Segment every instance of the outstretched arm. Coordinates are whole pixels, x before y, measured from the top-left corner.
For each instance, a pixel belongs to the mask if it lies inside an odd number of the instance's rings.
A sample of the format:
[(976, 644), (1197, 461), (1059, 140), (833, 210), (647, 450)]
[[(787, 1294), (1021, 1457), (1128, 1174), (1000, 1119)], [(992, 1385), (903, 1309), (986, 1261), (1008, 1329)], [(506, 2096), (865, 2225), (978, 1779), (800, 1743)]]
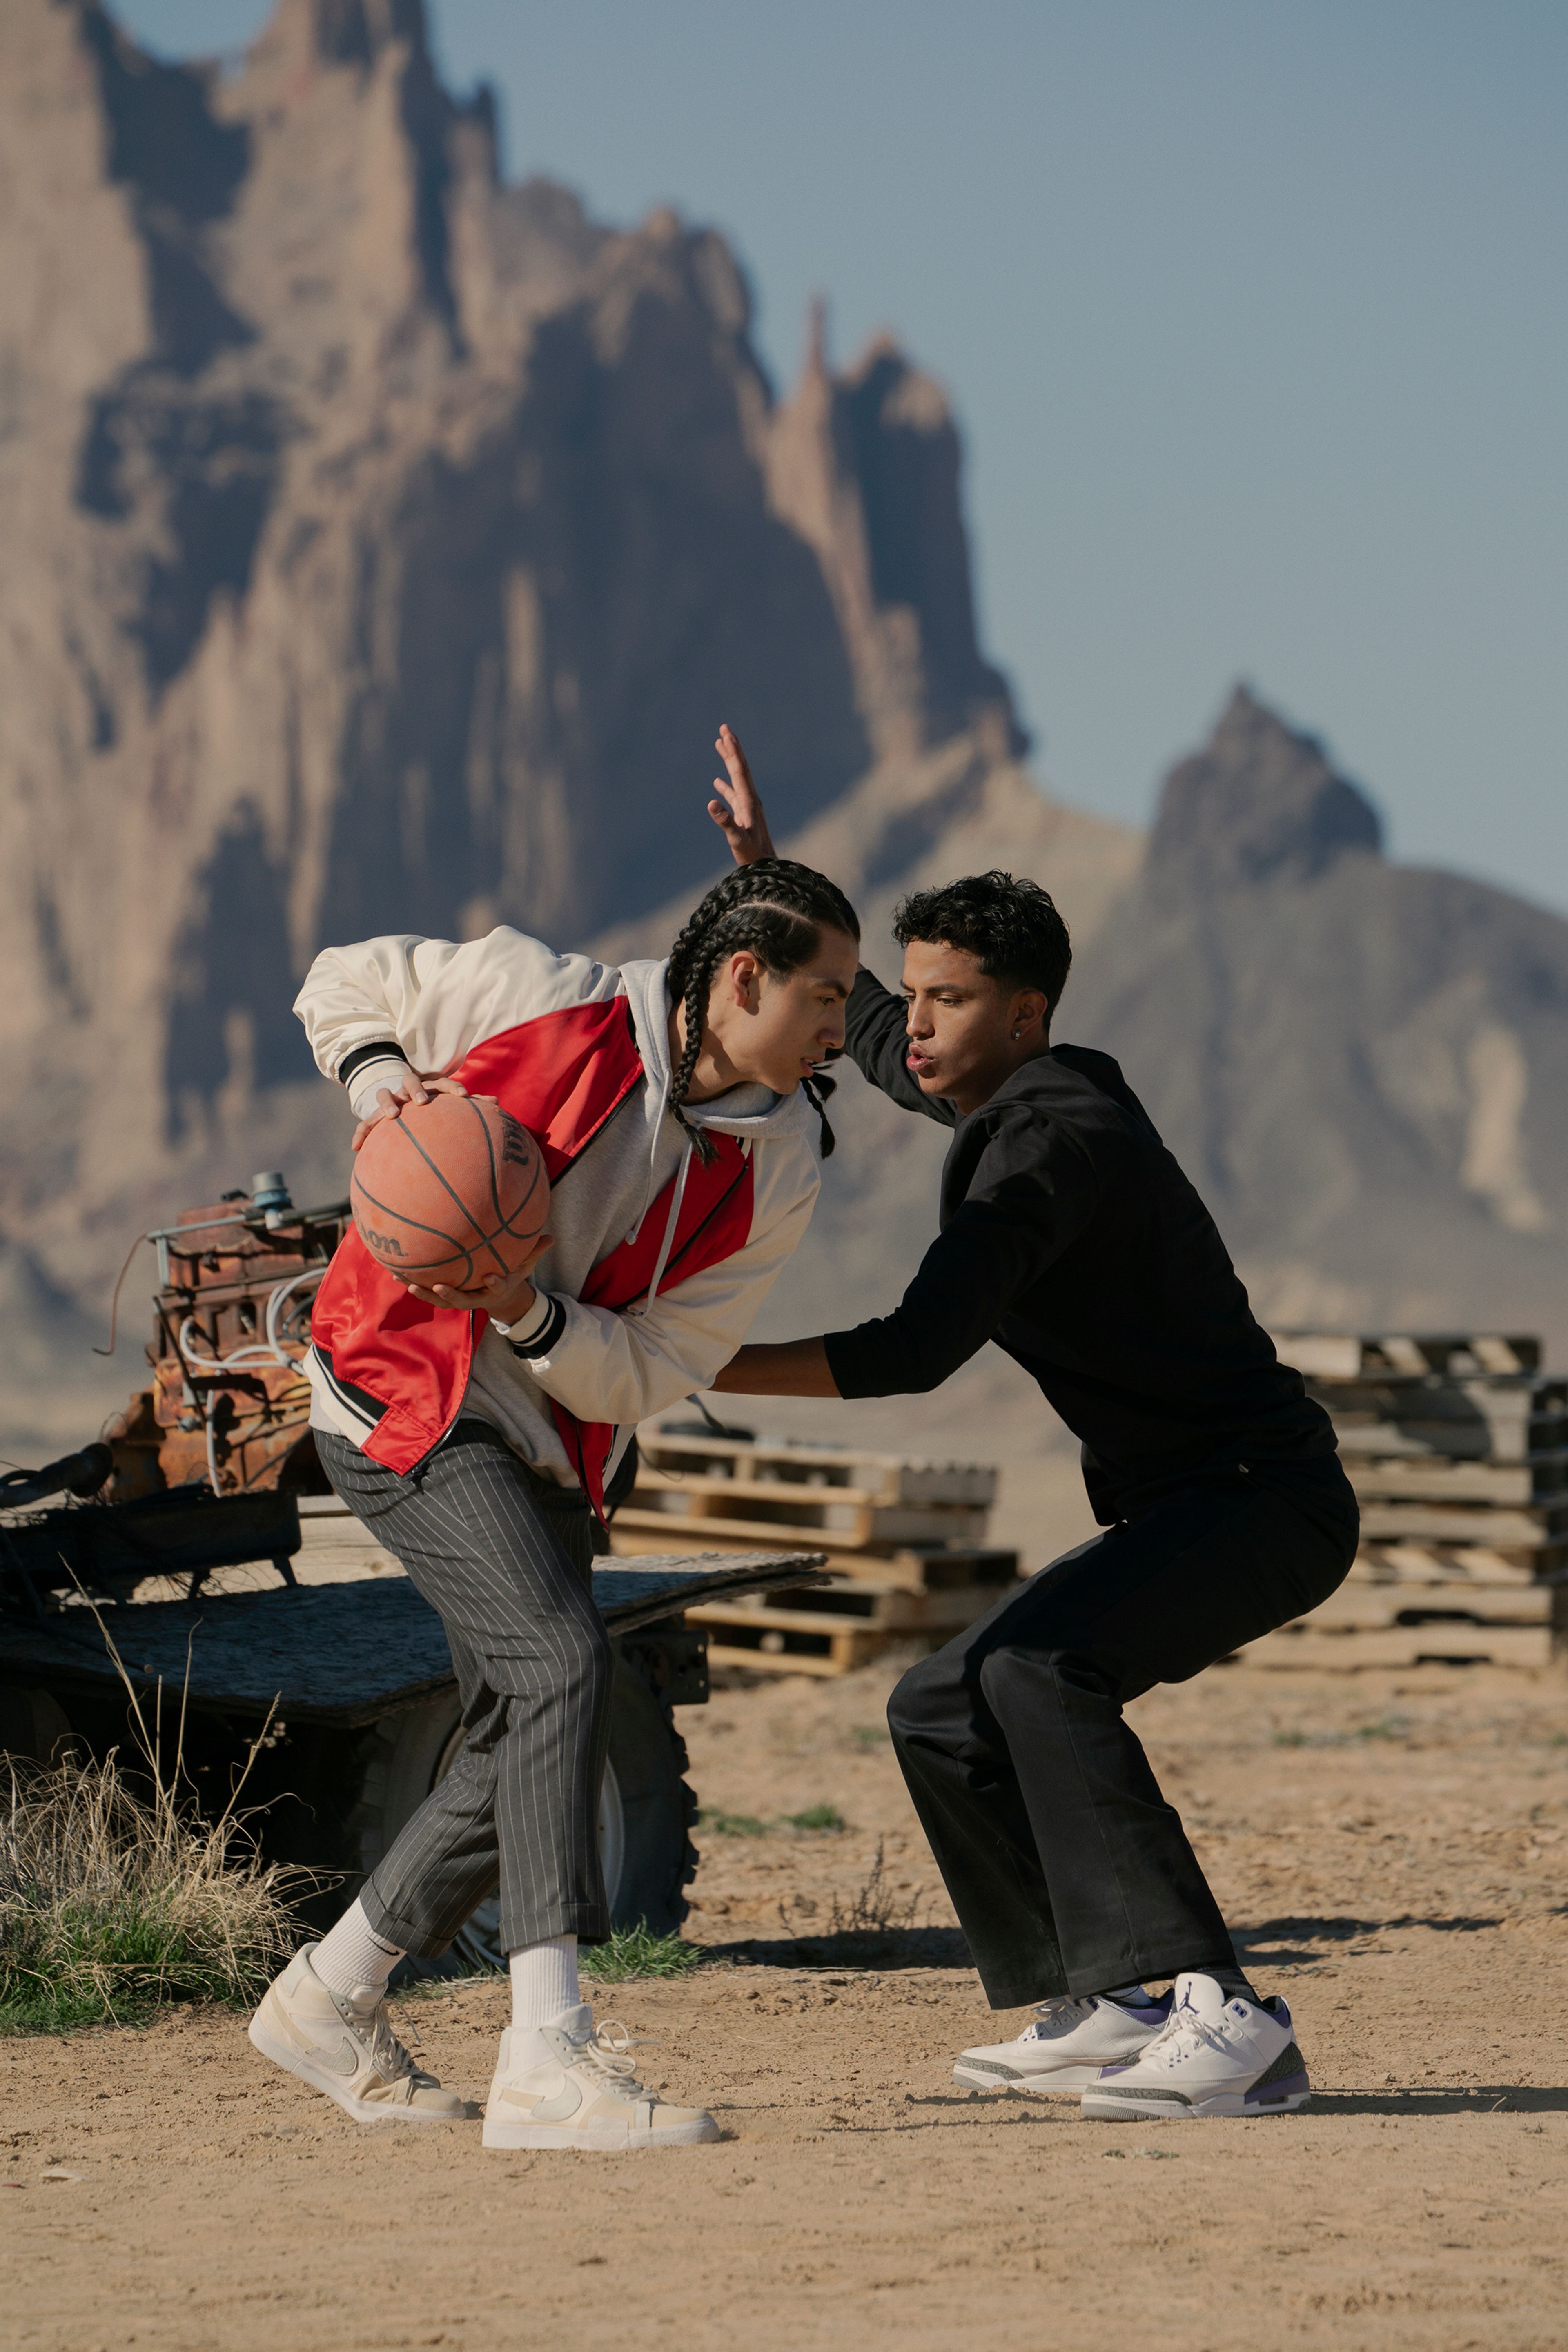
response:
[(783, 1343), (752, 1344), (742, 1347), (710, 1383), (713, 1390), (738, 1393), (837, 1397), (840, 1394), (828, 1364), (825, 1344), (820, 1337)]
[(1061, 1138), (1042, 1158), (1038, 1133), (1019, 1118), (1002, 1120), (976, 1170), (967, 1197), (927, 1251), (900, 1304), (891, 1315), (821, 1337), (742, 1348), (713, 1381), (725, 1391), (857, 1398), (928, 1392), (942, 1383), (992, 1338), (1005, 1317), (1040, 1282), (1096, 1213), (1098, 1187), (1093, 1169), (1075, 1145)]

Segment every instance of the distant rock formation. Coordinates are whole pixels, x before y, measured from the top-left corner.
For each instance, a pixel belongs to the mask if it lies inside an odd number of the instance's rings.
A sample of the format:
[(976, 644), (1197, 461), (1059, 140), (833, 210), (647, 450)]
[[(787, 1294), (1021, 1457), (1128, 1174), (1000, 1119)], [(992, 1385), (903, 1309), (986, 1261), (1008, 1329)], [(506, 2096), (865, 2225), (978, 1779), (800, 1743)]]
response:
[(858, 709), (878, 759), (907, 761), (961, 731), (971, 730), (992, 760), (1017, 757), (1028, 747), (1002, 675), (982, 659), (976, 638), (969, 552), (959, 495), (960, 447), (944, 397), (935, 383), (915, 371), (889, 340), (879, 337), (847, 376), (834, 376), (825, 358), (823, 307), (814, 308), (807, 363), (799, 386), (774, 417), (765, 448), (771, 503), (817, 551), (852, 663)]
[(1568, 921), (1466, 877), (1387, 863), (1375, 811), (1355, 785), (1331, 771), (1321, 748), (1238, 689), (1205, 751), (1171, 771), (1137, 887), (1118, 903), (1075, 967), (1061, 1018), (1062, 1034), (1111, 1050), (1212, 1207), (1273, 1317), (1288, 1321), (1540, 1327), (1568, 1341)]
[(417, 0), (284, 0), (237, 73), (153, 61), (91, 0), (13, 0), (0, 14), (0, 486), (8, 522), (0, 597), (0, 1084), (31, 1109), (0, 1141), (0, 1230), (40, 1251), (56, 1283), (98, 1282), (136, 1217), (289, 1151), (301, 1181), (331, 1166), (290, 995), (322, 940), (401, 929), (462, 937), (510, 920), (566, 943), (662, 903), (712, 859), (705, 803), (717, 722), (728, 717), (764, 754), (779, 821), (798, 827), (894, 751), (913, 759), (956, 740), (984, 772), (1022, 743), (1005, 683), (976, 649), (954, 431), (939, 392), (885, 344), (839, 379), (816, 348), (795, 398), (778, 407), (749, 342), (749, 291), (723, 240), (658, 212), (630, 235), (593, 224), (563, 188), (500, 182), (490, 100), (455, 102), (435, 77)]

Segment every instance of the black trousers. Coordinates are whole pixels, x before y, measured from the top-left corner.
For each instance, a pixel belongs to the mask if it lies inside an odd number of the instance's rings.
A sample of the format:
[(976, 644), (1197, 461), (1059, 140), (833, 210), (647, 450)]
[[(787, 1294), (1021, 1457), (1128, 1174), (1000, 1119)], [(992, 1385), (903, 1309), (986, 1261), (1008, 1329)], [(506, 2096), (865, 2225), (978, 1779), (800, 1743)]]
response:
[(1353, 1494), (1336, 1459), (1209, 1475), (1065, 1555), (901, 1680), (889, 1703), (889, 1721), (900, 1762), (993, 2008), (1016, 2007), (1054, 1995), (1099, 1993), (1143, 1978), (1235, 1966), (1233, 1945), (1174, 1809), (1164, 1801), (1122, 1706), (1159, 1682), (1179, 1682), (1321, 1601), (1341, 1584), (1355, 1554), (1359, 1520)]

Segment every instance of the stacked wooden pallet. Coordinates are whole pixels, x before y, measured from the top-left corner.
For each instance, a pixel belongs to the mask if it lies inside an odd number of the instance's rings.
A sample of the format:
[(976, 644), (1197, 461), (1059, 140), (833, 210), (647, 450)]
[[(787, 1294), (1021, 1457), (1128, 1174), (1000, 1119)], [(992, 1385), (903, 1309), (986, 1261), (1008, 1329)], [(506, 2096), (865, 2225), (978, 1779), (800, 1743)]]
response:
[(986, 1547), (984, 1537), (997, 1483), (994, 1468), (918, 1461), (806, 1442), (716, 1434), (699, 1423), (668, 1423), (640, 1431), (637, 1484), (613, 1520), (612, 1549), (622, 1557), (679, 1549), (743, 1552), (804, 1541), (826, 1555), (831, 1584), (753, 1596), (691, 1610), (689, 1622), (709, 1628), (710, 1664), (822, 1675), (845, 1674), (898, 1643), (935, 1648), (982, 1615), (1017, 1578), (1016, 1554)]
[(1245, 1655), (1260, 1664), (1336, 1667), (1401, 1666), (1433, 1659), (1545, 1667), (1568, 1643), (1568, 1380), (1542, 1371), (1540, 1341), (1530, 1336), (1278, 1334), (1279, 1355), (1298, 1367), (1335, 1423), (1342, 1459), (1361, 1503), (1362, 1538), (1357, 1560), (1341, 1591), (1305, 1618), (1250, 1646)]

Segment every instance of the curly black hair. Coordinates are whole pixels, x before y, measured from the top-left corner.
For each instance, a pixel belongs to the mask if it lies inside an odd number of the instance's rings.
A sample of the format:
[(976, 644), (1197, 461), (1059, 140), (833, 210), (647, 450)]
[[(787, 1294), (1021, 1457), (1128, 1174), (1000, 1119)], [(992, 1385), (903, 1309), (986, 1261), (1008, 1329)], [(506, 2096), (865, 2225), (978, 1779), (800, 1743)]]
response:
[[(706, 1160), (712, 1147), (687, 1120), (682, 1108), (697, 1062), (712, 982), (721, 964), (736, 950), (749, 950), (768, 972), (781, 976), (798, 970), (816, 953), (822, 927), (840, 930), (858, 941), (861, 933), (855, 909), (840, 889), (815, 869), (774, 856), (736, 868), (707, 893), (679, 934), (669, 954), (668, 983), (671, 1003), (685, 1005), (686, 1044), (669, 1091), (669, 1108)], [(824, 1098), (833, 1091), (834, 1081), (820, 1074), (802, 1083), (819, 1118), (824, 1158), (834, 1152), (835, 1139), (824, 1108)]]
[(1037, 988), (1047, 997), (1049, 1013), (1056, 1012), (1071, 963), (1071, 946), (1067, 925), (1047, 891), (1033, 881), (994, 869), (909, 896), (895, 911), (894, 934), (900, 947), (915, 941), (948, 945), (976, 956), (983, 973), (1015, 988)]

